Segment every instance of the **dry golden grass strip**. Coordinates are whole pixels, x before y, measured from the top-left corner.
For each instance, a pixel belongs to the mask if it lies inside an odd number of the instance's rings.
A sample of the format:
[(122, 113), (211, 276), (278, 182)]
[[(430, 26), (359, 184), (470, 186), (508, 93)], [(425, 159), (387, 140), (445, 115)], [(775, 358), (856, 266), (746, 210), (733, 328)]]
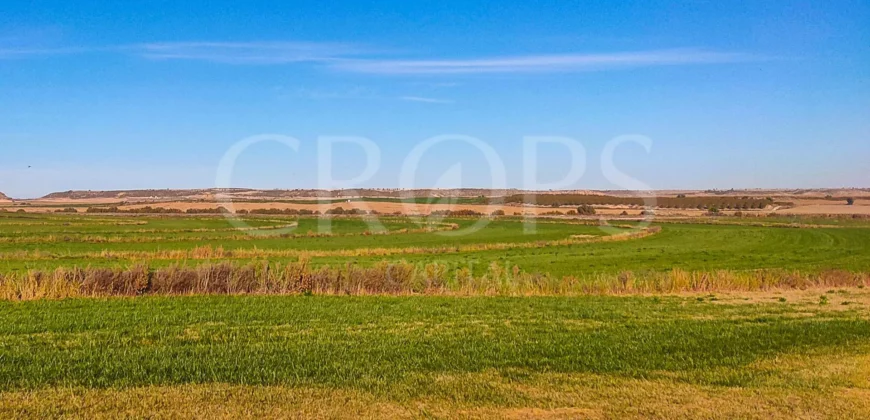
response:
[(126, 269), (94, 268), (60, 268), (48, 272), (33, 270), (26, 273), (0, 275), (0, 300), (57, 299), (71, 297), (212, 294), (243, 294), (286, 295), (304, 293), (354, 295), (382, 294), (481, 295), (578, 295), (669, 294), (687, 292), (701, 292), (760, 291), (817, 288), (865, 287), (870, 285), (870, 274), (833, 270), (811, 273), (794, 270), (712, 271), (688, 271), (677, 269), (665, 272), (627, 273), (556, 277), (544, 274), (526, 273), (516, 266), (508, 267), (493, 263), (485, 273), (475, 275), (468, 268), (436, 263), (422, 264), (383, 262), (370, 266), (353, 265), (312, 267), (305, 259), (287, 264), (254, 263), (239, 265), (229, 263), (205, 264), (190, 267), (179, 265), (155, 269), (140, 264)]
[[(399, 400), (360, 390), (311, 386), (274, 386), (212, 383), (115, 388), (54, 387), (34, 390), (17, 390), (0, 393), (0, 418), (78, 418), (111, 419), (121, 417), (231, 419), (334, 418), (385, 419), (454, 418), (477, 419), (694, 419), (768, 419), (779, 420), (829, 418), (857, 419), (870, 417), (870, 391), (867, 386), (826, 386), (819, 389), (797, 388), (784, 385), (770, 385), (754, 387), (734, 387), (699, 385), (666, 378), (643, 379), (612, 375), (580, 373), (552, 373), (532, 374), (529, 379), (518, 381), (492, 371), (478, 373), (447, 373), (440, 376), (433, 387), (439, 391), (431, 396)], [(813, 357), (806, 371), (827, 381), (838, 380), (842, 374), (819, 375), (814, 372), (820, 366), (824, 369), (838, 362), (830, 357)], [(468, 389), (486, 389), (485, 395), (503, 396), (501, 400), (482, 404), (467, 397)]]

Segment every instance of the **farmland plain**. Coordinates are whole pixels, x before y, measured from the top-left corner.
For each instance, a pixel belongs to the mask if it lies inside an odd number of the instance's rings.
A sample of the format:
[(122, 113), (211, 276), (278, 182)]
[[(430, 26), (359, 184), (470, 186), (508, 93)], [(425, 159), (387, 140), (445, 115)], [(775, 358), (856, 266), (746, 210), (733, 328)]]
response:
[[(381, 217), (376, 224), (364, 217), (331, 217), (326, 232), (319, 217), (244, 216), (248, 230), (237, 230), (222, 216), (6, 214), (0, 216), (0, 337), (0, 417), (115, 417), (127, 415), (156, 417), (571, 418), (820, 418), (865, 418), (870, 412), (870, 227), (864, 220), (819, 218), (722, 218), (662, 221), (649, 226), (626, 220), (599, 221), (576, 218), (537, 218), (533, 234), (519, 217), (487, 218), (480, 229), (471, 229), (480, 219)], [(157, 286), (179, 272), (212, 284), (190, 283), (185, 290)], [(101, 277), (136, 287), (98, 288)]]

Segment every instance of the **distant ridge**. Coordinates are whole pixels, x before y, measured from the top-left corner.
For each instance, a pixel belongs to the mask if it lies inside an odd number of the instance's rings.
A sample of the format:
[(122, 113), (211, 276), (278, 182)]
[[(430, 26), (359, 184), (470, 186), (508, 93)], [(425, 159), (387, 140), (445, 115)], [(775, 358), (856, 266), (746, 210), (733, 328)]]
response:
[[(528, 191), (517, 189), (507, 189), (491, 190), (482, 188), (422, 189), (372, 188), (349, 190), (296, 189), (208, 188), (203, 189), (153, 189), (96, 191), (86, 190), (55, 192), (42, 197), (43, 200), (112, 200), (141, 202), (160, 200), (215, 200), (220, 195), (231, 199), (250, 200), (273, 200), (309, 198), (380, 197), (391, 198), (409, 198), (413, 197), (428, 198), (455, 197), (503, 196), (527, 193), (542, 194), (570, 194), (620, 196), (637, 196), (638, 192), (622, 190), (570, 190), (548, 191)], [(664, 196), (680, 194), (694, 196), (783, 196), (799, 198), (804, 197), (808, 198), (870, 197), (870, 188), (818, 188), (816, 189), (742, 189), (720, 190), (660, 190), (652, 191), (655, 195)], [(11, 200), (6, 196), (0, 193), (0, 200)]]
[(133, 190), (89, 191), (76, 191), (54, 192), (41, 198), (48, 200), (125, 199), (198, 199), (212, 197), (221, 194), (236, 198), (263, 199), (289, 199), (303, 197), (321, 197), (325, 198), (348, 197), (462, 197), (486, 195), (509, 195), (521, 192), (515, 189), (493, 190), (472, 188), (458, 189), (421, 189), (413, 190), (391, 189), (386, 188), (382, 189), (330, 190), (306, 189), (284, 190), (279, 189), (265, 190), (238, 188), (223, 189), (219, 188), (209, 189), (155, 189)]
[(4, 193), (0, 192), (0, 201), (12, 200), (7, 196)]
[(51, 193), (42, 197), (42, 199), (69, 199), (73, 200), (92, 199), (112, 199), (135, 198), (179, 198), (197, 196), (221, 193), (234, 194), (256, 191), (249, 189), (146, 189), (144, 190), (119, 190), (97, 191), (85, 190), (57, 192)]

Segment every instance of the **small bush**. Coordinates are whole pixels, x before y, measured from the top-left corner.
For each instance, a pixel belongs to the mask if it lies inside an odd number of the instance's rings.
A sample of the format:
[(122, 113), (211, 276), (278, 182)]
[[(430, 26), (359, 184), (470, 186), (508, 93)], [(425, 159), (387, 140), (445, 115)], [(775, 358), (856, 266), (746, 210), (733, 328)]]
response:
[(592, 206), (587, 204), (583, 204), (583, 205), (578, 206), (576, 210), (578, 215), (595, 215), (596, 211)]
[(467, 209), (461, 210), (439, 210), (433, 211), (429, 214), (432, 216), (482, 216), (483, 214), (475, 211)]

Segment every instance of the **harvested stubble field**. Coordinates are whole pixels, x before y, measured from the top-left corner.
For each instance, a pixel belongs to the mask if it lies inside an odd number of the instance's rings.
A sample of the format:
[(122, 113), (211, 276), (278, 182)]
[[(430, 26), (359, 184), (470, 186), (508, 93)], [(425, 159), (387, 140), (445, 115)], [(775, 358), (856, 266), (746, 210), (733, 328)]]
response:
[(867, 418), (870, 414), (870, 224), (865, 220), (773, 218), (723, 218), (646, 226), (615, 220), (603, 229), (594, 222), (566, 219), (540, 219), (530, 234), (519, 219), (499, 218), (468, 234), (477, 219), (380, 218), (377, 226), (360, 217), (332, 217), (330, 232), (321, 231), (321, 219), (283, 216), (245, 217), (249, 230), (237, 231), (223, 217), (0, 214), (0, 417), (150, 417), (649, 418)]

